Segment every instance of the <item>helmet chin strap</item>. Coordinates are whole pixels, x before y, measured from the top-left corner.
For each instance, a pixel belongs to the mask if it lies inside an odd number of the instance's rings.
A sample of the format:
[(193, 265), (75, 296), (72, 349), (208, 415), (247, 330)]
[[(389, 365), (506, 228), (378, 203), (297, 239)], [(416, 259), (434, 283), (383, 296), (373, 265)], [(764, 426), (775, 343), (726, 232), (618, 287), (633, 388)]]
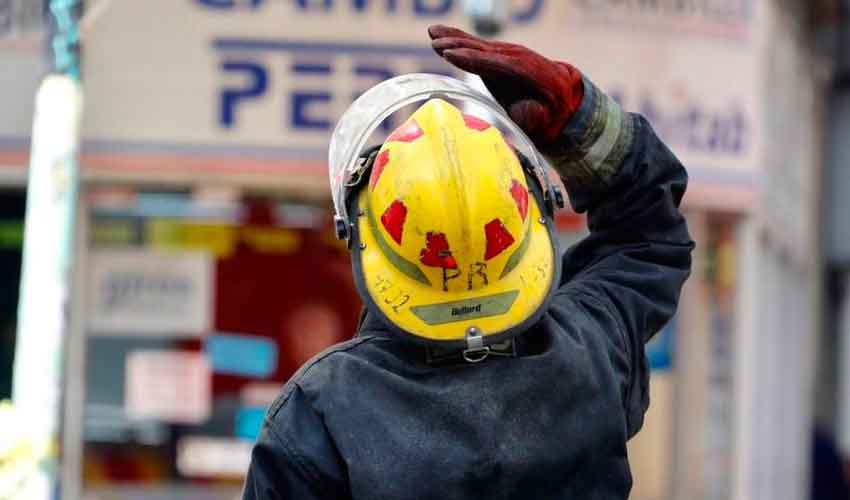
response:
[(474, 326), (472, 326), (467, 329), (465, 338), (467, 347), (462, 353), (464, 360), (470, 363), (478, 363), (486, 360), (490, 353), (490, 348), (484, 344), (484, 340), (481, 330)]
[(442, 348), (438, 346), (426, 346), (426, 362), (433, 366), (467, 363), (471, 364), (480, 363), (492, 357), (514, 357), (518, 356), (516, 343), (514, 338), (494, 344), (484, 345), (484, 335), (478, 327), (472, 326), (467, 329), (465, 339), (466, 347), (461, 349), (457, 348)]

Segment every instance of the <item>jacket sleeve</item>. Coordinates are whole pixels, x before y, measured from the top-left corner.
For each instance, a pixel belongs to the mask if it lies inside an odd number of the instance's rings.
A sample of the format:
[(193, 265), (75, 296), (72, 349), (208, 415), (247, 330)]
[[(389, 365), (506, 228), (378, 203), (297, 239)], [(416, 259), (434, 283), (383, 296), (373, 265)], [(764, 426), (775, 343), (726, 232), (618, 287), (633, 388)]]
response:
[(253, 449), (250, 464), (243, 491), (243, 500), (291, 500), (345, 499), (349, 497), (345, 470), (321, 418), (313, 409), (304, 393), (294, 385), (284, 389), (283, 395), (269, 410)]
[(629, 420), (629, 436), (640, 428), (648, 400), (648, 373), (643, 349), (646, 342), (671, 319), (676, 310), (682, 286), (690, 273), (693, 244), (679, 206), (687, 185), (687, 173), (681, 164), (656, 135), (647, 121), (641, 116), (623, 112), (617, 103), (585, 79), (585, 95), (580, 108), (564, 129), (556, 146), (544, 152), (563, 180), (575, 211), (587, 212), (590, 234), (564, 254), (562, 280), (555, 303), (584, 309), (603, 335), (613, 336), (610, 343), (624, 379), (624, 402)]

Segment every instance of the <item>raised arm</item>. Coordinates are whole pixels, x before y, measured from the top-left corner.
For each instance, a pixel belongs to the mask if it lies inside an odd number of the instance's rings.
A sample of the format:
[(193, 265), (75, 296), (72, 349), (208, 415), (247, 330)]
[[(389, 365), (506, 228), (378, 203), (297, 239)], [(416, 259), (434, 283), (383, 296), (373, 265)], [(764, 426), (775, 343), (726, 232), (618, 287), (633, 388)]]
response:
[(693, 244), (679, 206), (687, 184), (687, 173), (680, 163), (655, 134), (647, 121), (641, 116), (623, 112), (613, 100), (585, 79), (582, 105), (562, 130), (560, 137), (544, 151), (567, 185), (573, 207), (578, 211), (588, 213), (589, 236), (566, 252), (563, 261), (561, 294), (568, 297), (591, 296), (608, 305), (631, 342), (642, 343), (650, 339), (675, 313), (681, 288), (690, 273)]
[(546, 152), (567, 186), (573, 206), (579, 212), (587, 212), (590, 235), (564, 253), (561, 288), (552, 305), (553, 317), (567, 322), (577, 310), (593, 321), (609, 350), (609, 356), (621, 380), (628, 435), (633, 436), (642, 426), (644, 415), (649, 404), (649, 373), (643, 345), (675, 314), (682, 286), (690, 273), (693, 244), (679, 206), (687, 184), (687, 174), (680, 163), (658, 138), (643, 117), (622, 112), (614, 101), (585, 80), (585, 96), (580, 108)]
[(674, 315), (682, 286), (690, 273), (693, 244), (679, 206), (687, 185), (687, 175), (681, 164), (658, 138), (643, 117), (623, 112), (617, 104), (567, 63), (550, 60), (523, 46), (481, 39), (451, 27), (434, 26), (429, 29), (435, 51), (453, 65), (480, 76), (488, 89), (558, 171), (568, 190), (574, 209), (588, 213), (590, 235), (564, 254), (561, 286), (550, 308), (551, 317), (568, 331), (576, 325), (590, 325), (594, 344), (607, 351), (606, 356), (621, 382), (629, 437), (640, 429), (648, 402), (648, 370), (643, 345)]

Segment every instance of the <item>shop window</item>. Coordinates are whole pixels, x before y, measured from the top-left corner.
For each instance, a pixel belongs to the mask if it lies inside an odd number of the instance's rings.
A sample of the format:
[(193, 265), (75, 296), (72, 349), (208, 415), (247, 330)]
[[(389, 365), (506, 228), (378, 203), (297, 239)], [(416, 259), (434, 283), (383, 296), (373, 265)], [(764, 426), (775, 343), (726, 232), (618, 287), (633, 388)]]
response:
[(172, 499), (196, 493), (206, 498), (231, 498), (239, 491), (251, 447), (266, 409), (295, 371), (319, 351), (354, 335), (361, 304), (353, 284), (347, 249), (333, 237), (329, 208), (268, 197), (203, 198), (192, 192), (143, 192), (117, 189), (90, 194), (89, 242), (86, 260), (86, 324), (87, 332), (84, 473), (84, 488), (90, 492), (160, 492)]

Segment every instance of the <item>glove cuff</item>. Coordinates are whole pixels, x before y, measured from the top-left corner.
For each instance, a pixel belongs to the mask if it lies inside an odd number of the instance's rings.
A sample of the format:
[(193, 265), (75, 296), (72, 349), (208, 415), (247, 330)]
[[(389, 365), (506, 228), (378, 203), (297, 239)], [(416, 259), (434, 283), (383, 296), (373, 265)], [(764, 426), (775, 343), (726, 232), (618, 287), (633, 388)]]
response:
[(603, 186), (616, 174), (631, 148), (634, 136), (634, 121), (632, 115), (623, 111), (617, 102), (600, 90), (587, 77), (583, 77), (583, 97), (578, 108), (563, 127), (555, 140), (541, 151), (557, 171), (568, 187), (584, 187), (584, 189)]

